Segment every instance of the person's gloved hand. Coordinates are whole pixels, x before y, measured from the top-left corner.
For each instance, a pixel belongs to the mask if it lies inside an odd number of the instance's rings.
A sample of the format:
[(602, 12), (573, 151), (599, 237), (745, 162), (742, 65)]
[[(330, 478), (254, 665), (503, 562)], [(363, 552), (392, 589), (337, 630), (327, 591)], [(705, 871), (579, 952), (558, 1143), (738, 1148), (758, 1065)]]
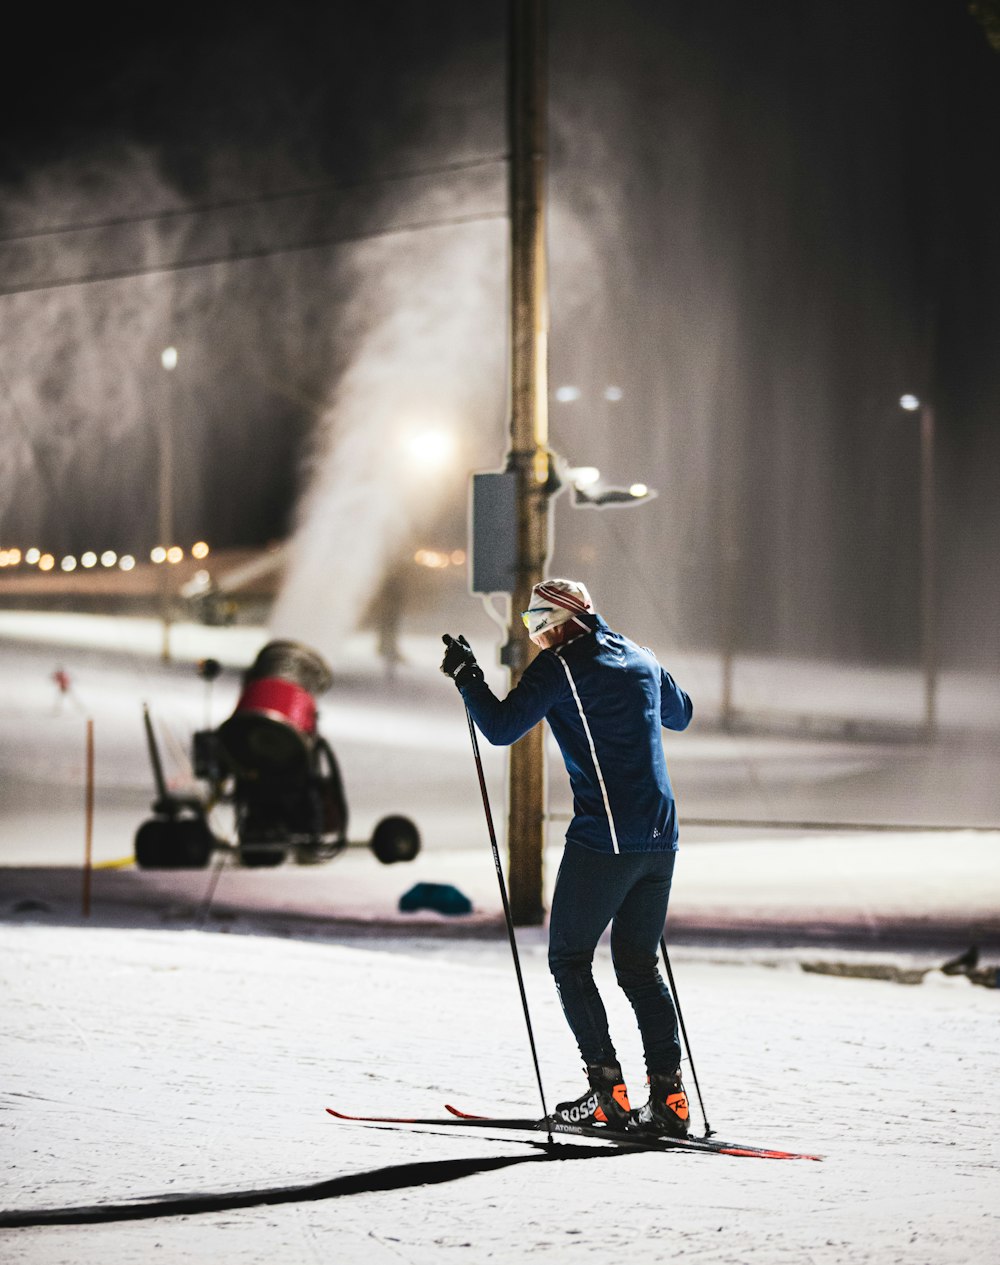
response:
[(445, 633), (442, 638), (446, 647), (440, 670), (454, 680), (457, 685), (464, 685), (472, 681), (483, 680), (483, 673), (468, 642), (462, 634), (456, 639)]

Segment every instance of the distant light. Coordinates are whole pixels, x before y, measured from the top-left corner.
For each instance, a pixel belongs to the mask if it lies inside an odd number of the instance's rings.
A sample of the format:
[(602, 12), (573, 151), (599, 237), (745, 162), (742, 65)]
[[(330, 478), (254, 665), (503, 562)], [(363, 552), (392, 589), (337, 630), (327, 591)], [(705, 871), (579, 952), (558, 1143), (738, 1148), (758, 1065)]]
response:
[(569, 475), (574, 485), (578, 487), (586, 487), (591, 486), (600, 480), (600, 472), (598, 468), (594, 467), (578, 467), (570, 470)]
[(604, 399), (610, 402), (619, 402), (623, 397), (623, 390), (617, 386), (609, 385), (604, 392)]
[(452, 458), (454, 451), (454, 438), (444, 430), (429, 430), (414, 434), (405, 441), (405, 449), (416, 466), (426, 469), (438, 468), (447, 464)]
[(446, 568), (450, 565), (449, 554), (440, 551), (428, 549), (418, 549), (414, 555), (414, 561), (419, 565), (431, 569), (441, 569)]
[(178, 354), (176, 348), (169, 346), (161, 352), (161, 363), (164, 369), (170, 371), (176, 368), (178, 361)]
[(46, 572), (52, 570), (55, 564), (55, 560), (53, 554), (46, 553), (41, 555), (38, 561), (39, 569)]
[(135, 567), (136, 563), (135, 558), (130, 555), (123, 555), (118, 564), (122, 571), (130, 571)]
[(41, 557), (40, 550), (33, 547), (28, 549), (25, 555), (25, 561), (30, 565), (34, 565), (38, 564)]
[(96, 553), (92, 551), (86, 551), (81, 557), (81, 563), (83, 567), (88, 569), (94, 567), (98, 560)]
[(155, 564), (161, 564), (166, 560), (167, 554), (167, 550), (162, 546), (156, 546), (151, 550), (150, 557), (151, 561)]
[(904, 394), (899, 401), (900, 407), (907, 411), (917, 411), (920, 407), (920, 402), (919, 398), (912, 394)]
[(102, 552), (100, 559), (101, 563), (104, 567), (110, 568), (114, 566), (117, 560), (116, 552), (109, 550)]
[(200, 560), (208, 556), (210, 549), (208, 544), (203, 541), (198, 541), (191, 547), (191, 553), (194, 558)]
[(181, 562), (184, 556), (183, 549), (178, 546), (171, 546), (166, 553), (166, 558), (169, 563), (174, 564)]
[(453, 565), (460, 566), (464, 564), (466, 560), (466, 554), (464, 550), (456, 549), (450, 554), (450, 560)]
[(9, 563), (9, 558), (8, 551), (4, 550), (0, 550), (0, 567), (6, 567)]
[(634, 483), (628, 488), (629, 492), (633, 497), (640, 498), (644, 497), (648, 495), (649, 489), (647, 485), (643, 483)]
[(567, 403), (575, 401), (580, 398), (581, 393), (578, 387), (571, 385), (565, 385), (558, 387), (555, 393), (555, 399), (561, 403)]
[(76, 569), (77, 565), (77, 559), (73, 556), (64, 556), (62, 559), (60, 564), (61, 568), (64, 572), (70, 572)]
[(22, 554), (20, 549), (16, 547), (7, 550), (10, 565), (19, 565), (22, 560)]

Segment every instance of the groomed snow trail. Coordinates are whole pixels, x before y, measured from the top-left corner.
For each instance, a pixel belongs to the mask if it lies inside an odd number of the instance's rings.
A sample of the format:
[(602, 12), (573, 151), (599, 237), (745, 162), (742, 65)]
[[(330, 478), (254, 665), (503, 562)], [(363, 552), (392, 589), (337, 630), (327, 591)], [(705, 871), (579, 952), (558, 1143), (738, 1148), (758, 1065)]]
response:
[[(824, 1164), (780, 1164), (709, 1156), (625, 1154), (594, 1146), (553, 1162), (537, 1149), (500, 1140), (372, 1130), (334, 1122), (322, 1109), (436, 1113), (448, 1099), (469, 1110), (534, 1111), (537, 1095), (506, 943), (379, 941), (355, 945), (219, 932), (14, 925), (0, 925), (3, 1210), (24, 1212), (215, 1195), (215, 1208), (145, 1219), (0, 1229), (0, 1258), (12, 1264), (122, 1265), (143, 1261), (290, 1265), (327, 1260), (368, 1265), (440, 1265), (442, 1260), (522, 1262), (528, 1252), (557, 1262), (690, 1261), (699, 1265), (900, 1262), (922, 1265), (987, 1265), (1000, 1237), (997, 993), (931, 974), (920, 987), (806, 974), (792, 955), (676, 950), (674, 964), (711, 1123), (723, 1137), (825, 1154)], [(525, 933), (522, 958), (549, 1103), (580, 1088), (579, 1064), (546, 973), (543, 936)], [(631, 1016), (614, 989), (605, 948), (597, 967), (633, 1094), (639, 1098), (643, 1073)]]

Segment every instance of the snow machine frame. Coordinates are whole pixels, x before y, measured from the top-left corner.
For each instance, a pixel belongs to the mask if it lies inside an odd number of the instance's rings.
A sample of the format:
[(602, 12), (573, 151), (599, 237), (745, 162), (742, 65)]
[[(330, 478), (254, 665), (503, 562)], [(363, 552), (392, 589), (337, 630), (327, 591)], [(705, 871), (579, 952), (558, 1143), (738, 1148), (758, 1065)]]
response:
[[(255, 868), (276, 866), (289, 859), (298, 864), (316, 864), (330, 861), (350, 847), (368, 847), (383, 865), (414, 860), (422, 847), (418, 829), (408, 817), (396, 814), (381, 818), (367, 842), (348, 839), (348, 808), (339, 767), (331, 746), (314, 728), (293, 746), (296, 757), (278, 771), (250, 767), (252, 762), (234, 760), (232, 745), (221, 737), (224, 728), (196, 731), (192, 743), (192, 766), (195, 776), (208, 787), (204, 795), (175, 793), (168, 788), (149, 707), (144, 705), (143, 721), (156, 790), (151, 817), (140, 826), (135, 837), (135, 857), (139, 869), (205, 868), (215, 853), (229, 853), (245, 866)], [(230, 843), (215, 835), (208, 816), (218, 804), (231, 804), (235, 818), (235, 841)]]

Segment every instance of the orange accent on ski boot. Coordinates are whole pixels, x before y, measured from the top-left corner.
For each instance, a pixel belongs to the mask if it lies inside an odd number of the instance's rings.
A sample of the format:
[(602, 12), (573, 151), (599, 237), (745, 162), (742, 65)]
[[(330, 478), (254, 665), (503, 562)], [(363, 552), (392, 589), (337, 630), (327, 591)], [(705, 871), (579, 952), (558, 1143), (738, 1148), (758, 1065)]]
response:
[(666, 1101), (666, 1105), (667, 1109), (673, 1111), (681, 1121), (687, 1121), (689, 1118), (689, 1106), (686, 1094), (682, 1089), (682, 1091), (668, 1095)]
[[(612, 1090), (612, 1096), (614, 1100), (627, 1115), (631, 1110), (628, 1097), (627, 1088), (624, 1083), (617, 1083)], [(603, 1109), (598, 1105), (594, 1117), (595, 1121), (603, 1123), (607, 1123), (607, 1117)]]

